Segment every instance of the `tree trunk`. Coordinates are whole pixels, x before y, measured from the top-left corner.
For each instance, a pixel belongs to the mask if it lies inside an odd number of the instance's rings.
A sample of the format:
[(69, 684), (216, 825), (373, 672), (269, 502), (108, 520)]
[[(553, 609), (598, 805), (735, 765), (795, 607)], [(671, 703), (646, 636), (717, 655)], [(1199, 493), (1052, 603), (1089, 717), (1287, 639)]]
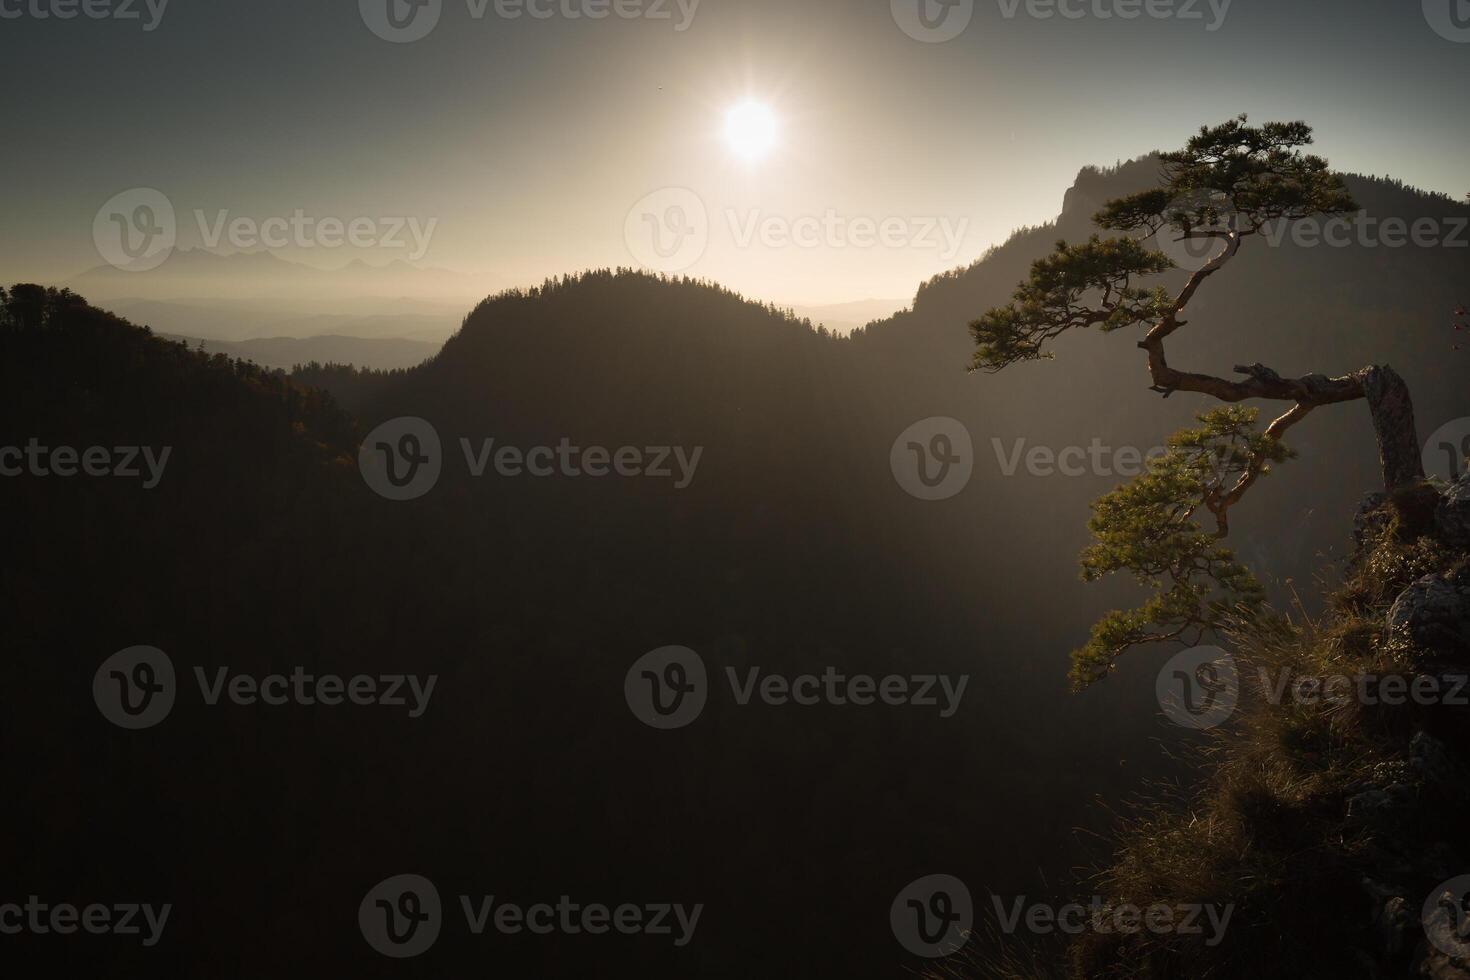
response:
[(1372, 417), (1379, 447), (1385, 490), (1390, 493), (1425, 479), (1412, 401), (1408, 386), (1394, 369), (1386, 365), (1377, 365), (1364, 369), (1359, 375)]

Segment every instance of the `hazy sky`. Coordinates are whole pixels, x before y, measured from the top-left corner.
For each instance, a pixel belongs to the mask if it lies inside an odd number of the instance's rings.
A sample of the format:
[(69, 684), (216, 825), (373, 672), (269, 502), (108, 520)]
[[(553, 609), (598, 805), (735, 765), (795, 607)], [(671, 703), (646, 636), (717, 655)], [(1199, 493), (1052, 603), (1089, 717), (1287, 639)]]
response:
[[(274, 233), (282, 256), (322, 266), (420, 256), (420, 264), (480, 275), (492, 289), (591, 266), (661, 264), (717, 280), (760, 299), (812, 303), (910, 295), (922, 278), (973, 259), (1016, 227), (1053, 218), (1077, 169), (1179, 144), (1196, 127), (1248, 111), (1254, 119), (1304, 118), (1317, 128), (1319, 149), (1340, 169), (1393, 175), (1419, 186), (1464, 196), (1470, 135), (1463, 98), (1470, 85), (1470, 12), (1456, 0), (1055, 0), (981, 0), (948, 8), (933, 0), (623, 0), (440, 0), (418, 10), (402, 0), (174, 0), (111, 0), (127, 17), (92, 18), (109, 0), (0, 0), (0, 113), (4, 126), (0, 279), (59, 281), (100, 263), (93, 225), (105, 201), (132, 188), (156, 188), (175, 210), (178, 245), (196, 247), (221, 218), (248, 220), (216, 245), (227, 252), (270, 218), (358, 220), (362, 248), (336, 245), (330, 228)], [(769, 156), (747, 162), (723, 138), (726, 110), (748, 99), (770, 107), (780, 129)], [(384, 41), (389, 1), (409, 31), (433, 29), (409, 44)], [(914, 39), (921, 1), (938, 31), (964, 31), (942, 44)], [(664, 256), (646, 247), (654, 229), (666, 236)]]

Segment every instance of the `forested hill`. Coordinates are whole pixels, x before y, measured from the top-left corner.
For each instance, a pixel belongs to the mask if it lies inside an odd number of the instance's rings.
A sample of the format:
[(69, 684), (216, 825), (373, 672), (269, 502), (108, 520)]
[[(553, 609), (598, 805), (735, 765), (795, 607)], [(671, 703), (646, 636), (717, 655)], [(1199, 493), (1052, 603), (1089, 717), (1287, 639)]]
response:
[[(16, 795), (68, 794), (76, 813), (113, 815), (91, 835), (14, 816), (34, 855), (72, 854), (79, 891), (109, 895), (108, 875), (161, 895), (187, 895), (191, 918), (167, 953), (193, 976), (309, 969), (387, 975), (350, 919), (367, 887), (410, 868), (450, 882), (463, 874), (534, 902), (543, 880), (585, 895), (706, 903), (700, 942), (684, 949), (633, 943), (594, 950), (513, 943), (497, 961), (532, 974), (655, 970), (707, 977), (885, 972), (906, 965), (884, 925), (893, 894), (936, 867), (1002, 894), (1025, 894), (1099, 855), (1071, 831), (1107, 818), (1089, 803), (1181, 771), (1160, 752), (1154, 654), (1146, 651), (1083, 698), (1066, 695), (1067, 656), (1101, 610), (1134, 598), (1125, 583), (1085, 589), (1075, 578), (1089, 500), (1120, 477), (1008, 469), (1014, 447), (1152, 447), (1201, 405), (1152, 395), (1131, 337), (1070, 336), (1054, 361), (991, 376), (968, 376), (966, 323), (1003, 299), (1056, 236), (1081, 237), (1096, 199), (1147, 182), (1147, 164), (1083, 174), (1058, 227), (1025, 232), (965, 272), (925, 285), (911, 311), (843, 340), (709, 284), (600, 270), (485, 301), (435, 359), (411, 371), (298, 371), (337, 395), (158, 339), (67, 294), (11, 290), (0, 327), (0, 445), (170, 449), (156, 483), (51, 476), (0, 480), (6, 512), (26, 514), (0, 594), (23, 698), (0, 721), (10, 739), (47, 726)], [(1345, 371), (1388, 359), (1413, 385), (1426, 434), (1463, 404), (1447, 317), (1470, 273), (1470, 249), (1254, 247), (1208, 286), (1173, 358), (1218, 371), (1259, 360), (1284, 372)], [(187, 678), (197, 668), (416, 671), (441, 677), (432, 711), (408, 727), (397, 717), (243, 711), (187, 704), (142, 740), (118, 740), (87, 694), (99, 662), (140, 642), (167, 650)], [(624, 677), (639, 655), (672, 643), (699, 650), (711, 669), (968, 675), (968, 698), (956, 713), (777, 708), (719, 700), (675, 738), (639, 724), (624, 701)], [(1291, 434), (1304, 459), (1271, 475), (1236, 516), (1233, 542), (1265, 577), (1311, 575), (1346, 537), (1358, 497), (1378, 480), (1367, 411), (1355, 405), (1318, 413)], [(386, 499), (359, 472), (358, 445), (380, 425), (407, 416), (432, 425), (441, 446), (438, 482), (411, 500)], [(972, 479), (946, 500), (921, 500), (895, 476), (907, 428), (936, 415), (961, 421), (973, 440)], [(565, 446), (578, 449), (578, 475), (475, 469), (507, 445), (522, 453)], [(1418, 217), (1466, 209), (1382, 183), (1360, 183), (1361, 202)], [(219, 871), (214, 894), (198, 895), (184, 869), (130, 845), (164, 829), (170, 846)], [(342, 917), (240, 919), (238, 908), (343, 908)], [(231, 775), (206, 798), (174, 776), (200, 763)], [(475, 962), (476, 948), (442, 939), (425, 971)], [(57, 873), (22, 854), (12, 871), (19, 882)], [(769, 908), (766, 930), (720, 908)], [(666, 468), (612, 469), (621, 449)], [(606, 862), (608, 852), (643, 854), (643, 862)], [(604, 452), (601, 476), (580, 465)]]

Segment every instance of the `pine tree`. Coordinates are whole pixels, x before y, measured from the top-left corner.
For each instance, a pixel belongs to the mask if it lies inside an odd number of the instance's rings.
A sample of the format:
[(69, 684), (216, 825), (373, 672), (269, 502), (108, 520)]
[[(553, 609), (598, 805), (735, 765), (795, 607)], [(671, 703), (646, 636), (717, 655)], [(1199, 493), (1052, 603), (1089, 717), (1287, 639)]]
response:
[[(1111, 201), (1093, 218), (1100, 227), (1124, 234), (1073, 245), (1061, 240), (1052, 254), (1037, 261), (1009, 305), (990, 310), (969, 326), (976, 346), (971, 370), (995, 372), (1019, 362), (1052, 358), (1049, 345), (1068, 330), (1097, 327), (1106, 332), (1146, 325), (1139, 347), (1145, 352), (1153, 390), (1167, 398), (1178, 390), (1209, 395), (1229, 405), (1200, 415), (1200, 427), (1178, 433), (1142, 476), (1096, 501), (1089, 526), (1095, 541), (1082, 556), (1084, 578), (1092, 580), (1117, 572), (1130, 572), (1156, 593), (1137, 610), (1111, 612), (1094, 626), (1088, 643), (1073, 654), (1072, 682), (1080, 688), (1106, 676), (1127, 649), (1153, 640), (1194, 643), (1235, 616), (1254, 622), (1269, 614), (1261, 585), (1221, 542), (1229, 534), (1229, 510), (1276, 464), (1294, 455), (1282, 442), (1287, 431), (1318, 407), (1364, 399), (1372, 411), (1386, 490), (1392, 492), (1424, 480), (1411, 399), (1406, 384), (1392, 368), (1378, 364), (1336, 379), (1318, 373), (1290, 379), (1259, 363), (1235, 367), (1240, 380), (1178, 370), (1166, 360), (1165, 342), (1188, 323), (1182, 316), (1198, 290), (1270, 224), (1357, 211), (1357, 205), (1323, 158), (1301, 152), (1312, 140), (1311, 129), (1301, 121), (1251, 127), (1244, 115), (1218, 126), (1204, 127), (1180, 151), (1160, 153), (1162, 186)], [(1261, 432), (1255, 430), (1256, 411), (1237, 404), (1254, 399), (1282, 401), (1292, 406)], [(1179, 267), (1171, 254), (1183, 259), (1191, 274), (1179, 293), (1143, 282)], [(1212, 518), (1212, 531), (1198, 522)]]

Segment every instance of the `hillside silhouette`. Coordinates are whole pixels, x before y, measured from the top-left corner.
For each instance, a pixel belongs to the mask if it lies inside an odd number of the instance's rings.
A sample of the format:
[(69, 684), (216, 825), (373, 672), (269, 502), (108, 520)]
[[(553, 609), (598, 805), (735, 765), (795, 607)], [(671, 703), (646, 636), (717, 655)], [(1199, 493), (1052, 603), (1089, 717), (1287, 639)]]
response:
[[(9, 868), (18, 889), (61, 875), (78, 895), (139, 890), (175, 898), (188, 925), (162, 954), (178, 972), (204, 976), (347, 971), (360, 976), (439, 976), (485, 964), (486, 944), (448, 933), (429, 957), (393, 963), (367, 949), (352, 917), (364, 891), (391, 873), (424, 872), (446, 896), (492, 890), (527, 903), (569, 893), (589, 899), (705, 903), (700, 942), (681, 949), (640, 936), (582, 945), (497, 936), (495, 967), (528, 975), (873, 976), (912, 966), (887, 931), (888, 902), (907, 881), (940, 869), (1000, 894), (1040, 894), (1108, 850), (1073, 828), (1105, 829), (1109, 816), (1089, 804), (1190, 772), (1154, 743), (1177, 736), (1158, 716), (1150, 654), (1080, 698), (1066, 694), (1067, 653), (1127, 586), (1085, 591), (1075, 577), (1089, 500), (1118, 477), (1003, 475), (993, 444), (1154, 446), (1201, 406), (1183, 394), (1160, 406), (1138, 379), (1130, 337), (1069, 337), (1070, 357), (985, 378), (967, 377), (968, 322), (999, 302), (1058, 237), (1082, 238), (1100, 201), (1152, 183), (1154, 162), (1080, 174), (1056, 225), (1023, 231), (970, 267), (923, 284), (909, 310), (843, 338), (706, 282), (600, 269), (485, 299), (431, 361), (385, 373), (315, 363), (288, 375), (173, 344), (66, 293), (19, 285), (6, 294), (0, 329), (0, 445), (171, 446), (167, 474), (152, 491), (125, 480), (0, 480), (16, 560), (0, 567), (0, 603), (22, 692), (0, 724), (10, 741), (47, 726), (14, 790), (17, 798), (68, 800), (72, 823), (33, 810), (8, 813), (9, 831), (30, 845)], [(1183, 357), (1229, 369), (1243, 350), (1284, 371), (1350, 370), (1370, 359), (1392, 362), (1414, 390), (1422, 435), (1464, 412), (1462, 369), (1445, 325), (1470, 273), (1470, 248), (1298, 247), (1243, 252), (1227, 286), (1200, 299)], [(438, 674), (434, 704), (423, 716), (180, 704), (160, 728), (120, 741), (87, 696), (98, 663), (134, 643), (161, 647), (180, 667)], [(697, 650), (711, 668), (970, 675), (965, 704), (951, 719), (919, 708), (775, 707), (714, 698), (696, 723), (676, 734), (643, 727), (623, 702), (624, 674), (643, 653), (673, 643)], [(1375, 485), (1376, 458), (1366, 409), (1315, 417), (1292, 435), (1305, 463), (1285, 469), (1242, 509), (1240, 552), (1268, 582), (1308, 581), (1345, 552), (1359, 497)], [(474, 476), (461, 449), (494, 445), (700, 448), (693, 479)], [(975, 477), (955, 498), (927, 503), (904, 493), (889, 468), (890, 446), (910, 424), (936, 415), (958, 418), (974, 437)], [(407, 415), (428, 421), (443, 443), (443, 473), (428, 494), (402, 503), (374, 495), (357, 471), (360, 442), (382, 424)], [(1370, 215), (1464, 218), (1470, 207), (1381, 180), (1351, 178), (1350, 189)], [(62, 952), (78, 975), (118, 951), (78, 942)]]

